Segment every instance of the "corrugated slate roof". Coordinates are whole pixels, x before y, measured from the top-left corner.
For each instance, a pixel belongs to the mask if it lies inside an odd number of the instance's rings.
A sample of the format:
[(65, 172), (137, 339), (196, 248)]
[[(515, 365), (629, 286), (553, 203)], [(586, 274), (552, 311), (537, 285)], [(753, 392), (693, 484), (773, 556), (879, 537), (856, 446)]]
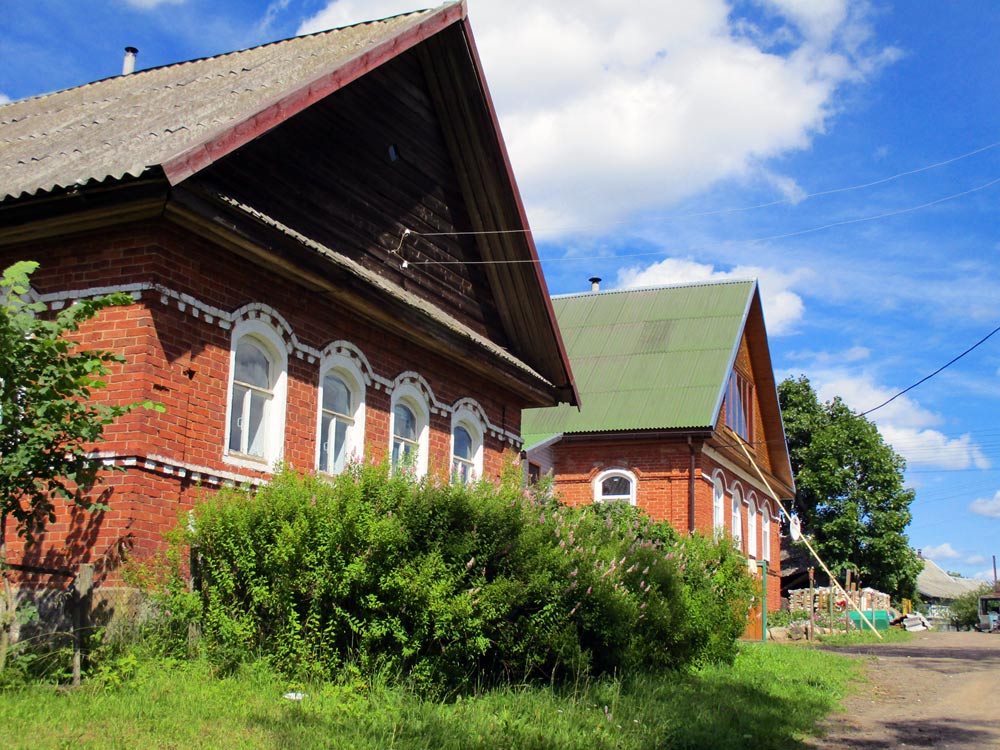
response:
[(983, 586), (983, 581), (971, 579), (956, 578), (949, 575), (933, 561), (925, 558), (923, 568), (917, 577), (917, 590), (923, 597), (947, 600), (953, 600), (966, 593), (974, 591)]
[(521, 432), (529, 446), (556, 434), (714, 427), (728, 376), (735, 360), (756, 284), (753, 280), (567, 295), (553, 298), (553, 304), (581, 396), (582, 409), (565, 406), (524, 411)]
[(290, 39), (231, 53), (142, 71), (0, 106), (0, 200), (95, 181), (140, 176), (151, 167), (163, 165), (179, 157), (237, 126), (256, 132), (262, 124), (252, 119), (275, 105), (293, 110), (315, 93), (311, 87), (335, 88), (351, 80), (332, 80), (350, 63), (387, 43), (396, 44), (400, 35), (446, 8), (453, 13), (465, 13), (458, 3), (452, 5)]

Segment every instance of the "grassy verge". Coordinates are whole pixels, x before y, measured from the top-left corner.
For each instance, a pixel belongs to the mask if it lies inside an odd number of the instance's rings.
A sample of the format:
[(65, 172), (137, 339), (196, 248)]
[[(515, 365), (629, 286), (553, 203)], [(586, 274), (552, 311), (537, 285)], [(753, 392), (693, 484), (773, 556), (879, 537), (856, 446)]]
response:
[[(569, 692), (537, 687), (504, 690), (446, 703), (423, 700), (401, 689), (366, 686), (362, 681), (306, 686), (290, 685), (260, 665), (243, 668), (235, 675), (219, 678), (203, 663), (140, 662), (126, 681), (112, 688), (92, 685), (70, 692), (39, 686), (0, 693), (0, 747), (9, 748), (339, 748), (433, 748), (443, 750), (481, 748), (568, 749), (637, 748), (753, 748), (783, 750), (796, 747), (835, 706), (859, 668), (857, 664), (836, 654), (777, 645), (745, 644), (734, 667), (710, 667), (691, 675), (600, 681)], [(290, 690), (301, 690), (308, 695), (298, 703), (281, 697)]]
[(912, 640), (913, 634), (907, 631), (896, 628), (891, 628), (887, 631), (880, 631), (881, 639), (868, 629), (846, 633), (836, 633), (817, 636), (817, 640), (825, 646), (832, 647), (845, 647), (883, 643), (903, 643)]

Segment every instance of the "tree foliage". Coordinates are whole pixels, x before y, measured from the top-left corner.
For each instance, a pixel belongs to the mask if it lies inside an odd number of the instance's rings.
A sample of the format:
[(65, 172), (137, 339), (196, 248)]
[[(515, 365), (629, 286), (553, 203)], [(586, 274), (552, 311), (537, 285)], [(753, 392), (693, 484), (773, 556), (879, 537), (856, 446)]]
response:
[(886, 592), (898, 598), (913, 596), (921, 563), (912, 549), (905, 531), (911, 519), (910, 507), (915, 493), (903, 485), (905, 460), (886, 444), (874, 424), (851, 410), (839, 397), (821, 404), (808, 379), (804, 377), (788, 378), (779, 385), (778, 390), (796, 489), (796, 509), (802, 518), (804, 530), (814, 537), (817, 551), (835, 574), (843, 574), (848, 568), (857, 570), (862, 583)]
[[(25, 261), (7, 268), (0, 279), (0, 566), (4, 567), (4, 601), (0, 603), (0, 629), (5, 634), (13, 614), (13, 604), (6, 572), (6, 534), (8, 517), (13, 519), (18, 533), (31, 544), (55, 517), (55, 502), (60, 498), (85, 508), (103, 507), (87, 492), (95, 483), (103, 463), (90, 452), (93, 444), (101, 438), (105, 427), (139, 404), (101, 404), (91, 400), (92, 391), (103, 388), (111, 366), (123, 359), (113, 352), (84, 350), (70, 337), (84, 323), (106, 307), (130, 303), (132, 298), (125, 293), (81, 300), (48, 317), (45, 304), (30, 301), (30, 275), (39, 264)], [(0, 648), (0, 670), (4, 663), (5, 649)], [(143, 405), (162, 410), (162, 406), (147, 401)]]
[(979, 588), (967, 592), (954, 599), (949, 605), (949, 619), (952, 625), (959, 629), (971, 629), (979, 624), (979, 598), (991, 592), (992, 588), (989, 584), (984, 582)]

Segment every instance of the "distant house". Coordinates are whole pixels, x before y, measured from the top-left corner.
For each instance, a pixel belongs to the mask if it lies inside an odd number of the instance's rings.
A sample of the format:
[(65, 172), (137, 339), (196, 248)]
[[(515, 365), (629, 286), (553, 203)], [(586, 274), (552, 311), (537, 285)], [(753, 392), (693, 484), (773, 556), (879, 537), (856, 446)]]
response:
[(420, 474), (491, 477), (522, 448), (521, 409), (577, 403), (577, 394), (530, 234), (523, 231), (526, 221), (462, 2), (122, 76), (0, 106), (0, 263), (39, 260), (33, 292), (55, 310), (82, 298), (119, 290), (132, 295), (132, 305), (107, 311), (85, 331), (83, 343), (124, 353), (127, 361), (111, 380), (105, 397), (123, 401), (154, 399), (166, 405), (165, 415), (136, 411), (118, 422), (98, 449), (105, 462), (127, 470), (109, 475), (110, 512), (62, 513), (35, 549), (12, 548), (11, 561), (66, 570), (85, 560), (106, 580), (125, 551), (148, 551), (207, 488), (265, 480), (280, 460), (300, 469), (337, 474), (352, 457), (403, 464)]
[(923, 567), (917, 577), (916, 589), (920, 597), (927, 605), (947, 605), (962, 595), (979, 590), (983, 585), (983, 581), (972, 579), (958, 578), (950, 575), (931, 560), (921, 556)]
[(768, 562), (768, 609), (779, 605), (779, 508), (756, 469), (762, 472), (773, 492), (783, 499), (793, 497), (794, 490), (757, 283), (746, 281), (584, 293), (554, 297), (553, 303), (581, 394), (582, 409), (570, 405), (527, 410), (521, 421), (530, 476), (553, 475), (555, 490), (570, 504), (614, 501), (629, 502), (683, 532), (728, 534), (749, 558)]

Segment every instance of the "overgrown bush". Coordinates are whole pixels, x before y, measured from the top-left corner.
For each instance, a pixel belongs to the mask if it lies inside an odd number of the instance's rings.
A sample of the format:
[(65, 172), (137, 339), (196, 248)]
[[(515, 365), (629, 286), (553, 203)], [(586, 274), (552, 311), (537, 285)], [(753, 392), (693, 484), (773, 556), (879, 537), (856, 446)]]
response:
[[(258, 490), (225, 490), (197, 507), (187, 539), (198, 550), (201, 596), (199, 617), (207, 654), (220, 665), (231, 666), (254, 656), (264, 656), (285, 672), (304, 679), (331, 677), (347, 663), (368, 673), (396, 674), (422, 689), (464, 691), (503, 682), (518, 682), (539, 678), (553, 681), (641, 668), (656, 671), (733, 658), (753, 587), (744, 559), (725, 542), (678, 537), (668, 524), (656, 524), (631, 507), (615, 504), (576, 509), (525, 492), (515, 471), (500, 484), (443, 485), (391, 475), (384, 466), (360, 465), (332, 480), (284, 471)], [(174, 585), (167, 596), (189, 603), (182, 586)], [(177, 639), (188, 631), (180, 622), (172, 631)]]

